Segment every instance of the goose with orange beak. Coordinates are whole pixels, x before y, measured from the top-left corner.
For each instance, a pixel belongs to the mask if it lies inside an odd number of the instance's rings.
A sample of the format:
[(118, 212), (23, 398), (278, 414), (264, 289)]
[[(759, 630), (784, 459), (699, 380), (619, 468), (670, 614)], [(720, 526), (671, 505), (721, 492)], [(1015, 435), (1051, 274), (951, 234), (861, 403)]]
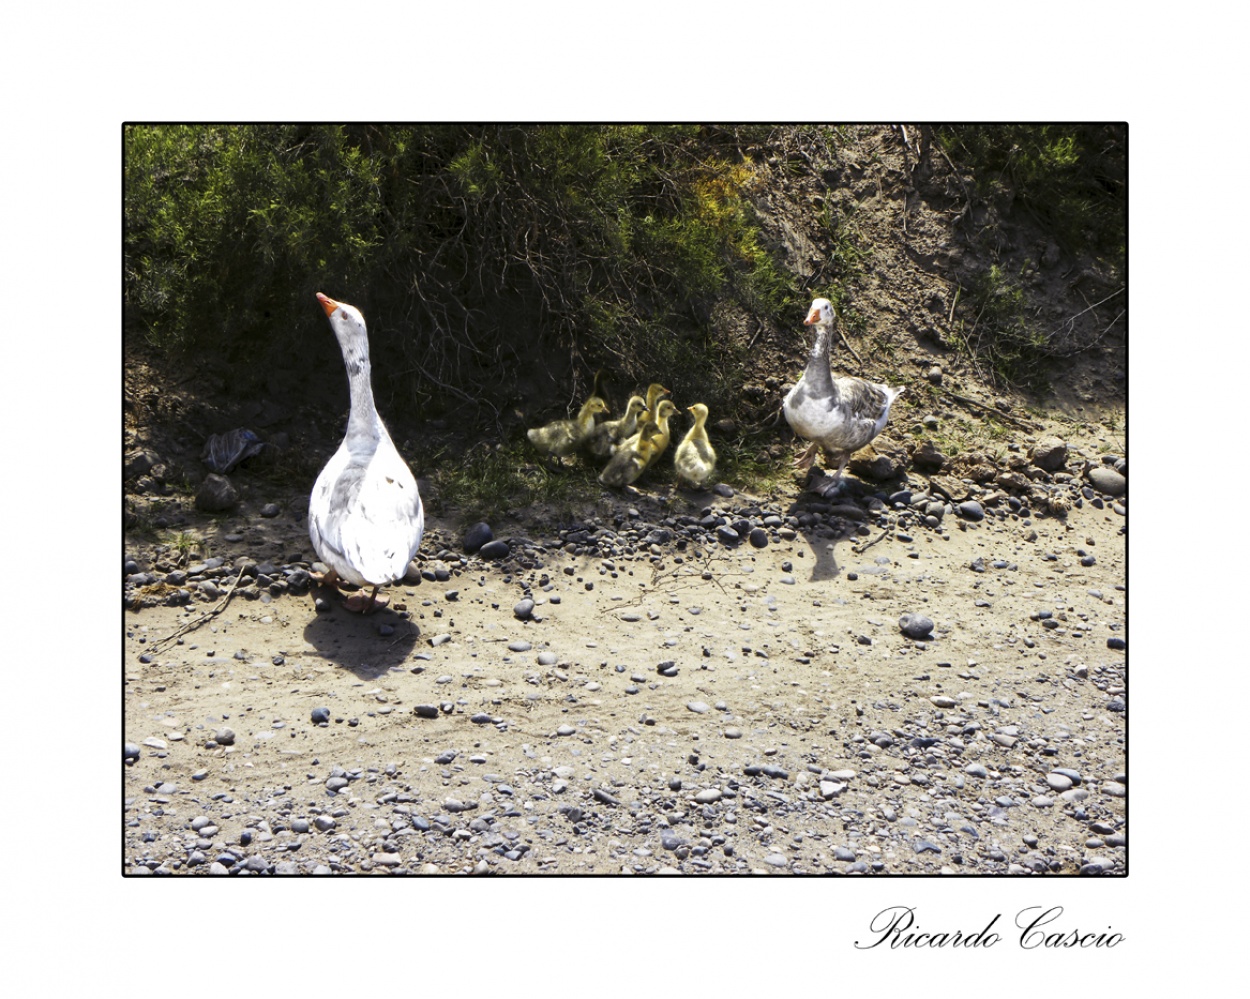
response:
[(795, 463), (798, 469), (807, 469), (812, 466), (818, 450), (823, 450), (829, 460), (838, 462), (837, 472), (830, 481), (824, 475), (811, 486), (814, 491), (825, 497), (833, 496), (841, 488), (843, 471), (852, 453), (870, 443), (882, 430), (887, 422), (891, 405), (905, 389), (852, 377), (834, 378), (831, 370), (830, 343), (835, 316), (832, 302), (818, 297), (812, 304), (804, 324), (816, 327), (816, 336), (804, 374), (785, 398), (783, 408), (787, 421), (797, 434), (811, 443)]
[(396, 449), (373, 401), (367, 329), (359, 309), (316, 293), (339, 343), (349, 379), (350, 411), (344, 440), (318, 476), (309, 501), (309, 534), (318, 557), (330, 570), (317, 581), (333, 586), (341, 579), (362, 588), (372, 587), (371, 595), (353, 594), (344, 601), (348, 610), (367, 614), (385, 605), (388, 598), (378, 596), (379, 589), (403, 577), (418, 550), (424, 529), (423, 505), (412, 471)]

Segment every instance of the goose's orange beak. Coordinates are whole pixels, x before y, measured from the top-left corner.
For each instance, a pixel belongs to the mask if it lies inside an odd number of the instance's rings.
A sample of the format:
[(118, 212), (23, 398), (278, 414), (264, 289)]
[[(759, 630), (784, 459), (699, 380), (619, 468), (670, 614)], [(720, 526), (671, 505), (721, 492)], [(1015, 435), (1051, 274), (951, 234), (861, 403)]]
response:
[(819, 310), (813, 307), (810, 311), (808, 316), (805, 321), (805, 325), (810, 325), (819, 321)]
[(321, 304), (327, 316), (331, 316), (335, 310), (339, 307), (339, 303), (330, 298), (322, 293), (318, 292), (316, 296), (318, 300)]

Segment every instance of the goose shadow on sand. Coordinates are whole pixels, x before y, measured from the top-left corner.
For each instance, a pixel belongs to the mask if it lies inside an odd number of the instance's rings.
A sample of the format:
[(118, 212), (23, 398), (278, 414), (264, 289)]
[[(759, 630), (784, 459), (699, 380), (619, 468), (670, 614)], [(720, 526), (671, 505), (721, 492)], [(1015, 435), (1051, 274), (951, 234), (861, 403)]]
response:
[[(322, 591), (333, 607), (327, 612), (315, 613), (310, 600), (309, 611), (312, 616), (304, 628), (303, 638), (327, 664), (348, 670), (363, 680), (373, 680), (409, 660), (420, 636), (420, 628), (416, 623), (402, 616), (391, 605), (367, 615), (350, 612), (340, 604), (342, 599), (327, 591)], [(390, 598), (395, 601), (399, 595), (393, 593)]]
[[(842, 491), (827, 500), (812, 492), (803, 492), (787, 507), (786, 514), (798, 522), (797, 530), (807, 543), (813, 557), (809, 579), (814, 582), (837, 578), (845, 569), (838, 562), (836, 547), (839, 543), (863, 543), (871, 532), (867, 527), (868, 515), (865, 508), (866, 490), (853, 479), (844, 478)], [(796, 575), (802, 571), (802, 566), (796, 563), (793, 568)]]

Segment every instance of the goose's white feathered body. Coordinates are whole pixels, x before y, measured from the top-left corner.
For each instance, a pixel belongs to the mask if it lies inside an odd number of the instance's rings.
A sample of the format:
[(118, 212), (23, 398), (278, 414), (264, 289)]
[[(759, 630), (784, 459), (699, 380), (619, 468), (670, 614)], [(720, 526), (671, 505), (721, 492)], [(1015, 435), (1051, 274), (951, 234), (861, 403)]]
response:
[(810, 467), (818, 448), (822, 448), (840, 465), (831, 488), (836, 488), (850, 455), (872, 441), (886, 425), (891, 405), (905, 389), (852, 377), (834, 378), (830, 366), (830, 341), (834, 316), (832, 305), (827, 299), (815, 299), (805, 323), (817, 326), (817, 335), (804, 374), (786, 396), (783, 407), (786, 418), (795, 433), (812, 443), (799, 462), (800, 467)]
[(340, 577), (359, 586), (383, 586), (403, 577), (420, 544), (424, 527), (423, 506), (414, 475), (397, 450), (373, 403), (366, 327), (359, 310), (318, 294), (338, 340), (348, 373), (351, 407), (345, 439), (316, 479), (309, 505), (309, 535), (318, 557)]

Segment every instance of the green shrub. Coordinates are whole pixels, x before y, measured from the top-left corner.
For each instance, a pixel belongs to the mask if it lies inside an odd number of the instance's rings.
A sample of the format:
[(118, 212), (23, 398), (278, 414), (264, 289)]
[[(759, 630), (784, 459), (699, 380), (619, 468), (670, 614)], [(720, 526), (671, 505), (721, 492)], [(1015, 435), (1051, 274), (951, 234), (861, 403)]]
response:
[(508, 375), (542, 357), (563, 353), (587, 369), (610, 364), (622, 381), (656, 378), (656, 359), (670, 365), (687, 390), (724, 410), (737, 404), (735, 366), (743, 357), (710, 322), (714, 303), (730, 298), (761, 319), (783, 316), (795, 298), (791, 280), (766, 249), (745, 194), (754, 174), (730, 133), (691, 126), (134, 126), (124, 135), (124, 258), (127, 325), (162, 350), (212, 351), (253, 379), (276, 367), (305, 365), (309, 338), (322, 337), (319, 356), (325, 357), (324, 319), (311, 297), (319, 290), (360, 307), (369, 321), (375, 348), (393, 359), (374, 375), (395, 404), (437, 409), (451, 395), (500, 407), (509, 399)]
[(1074, 253), (1092, 253), (1122, 272), (1125, 263), (1127, 232), (1127, 130), (1123, 124), (1077, 124), (1059, 125), (1007, 124), (938, 126), (937, 137), (951, 159), (973, 171), (979, 195), (993, 198), (996, 189), (1008, 185), (1017, 202), (1066, 249)]

